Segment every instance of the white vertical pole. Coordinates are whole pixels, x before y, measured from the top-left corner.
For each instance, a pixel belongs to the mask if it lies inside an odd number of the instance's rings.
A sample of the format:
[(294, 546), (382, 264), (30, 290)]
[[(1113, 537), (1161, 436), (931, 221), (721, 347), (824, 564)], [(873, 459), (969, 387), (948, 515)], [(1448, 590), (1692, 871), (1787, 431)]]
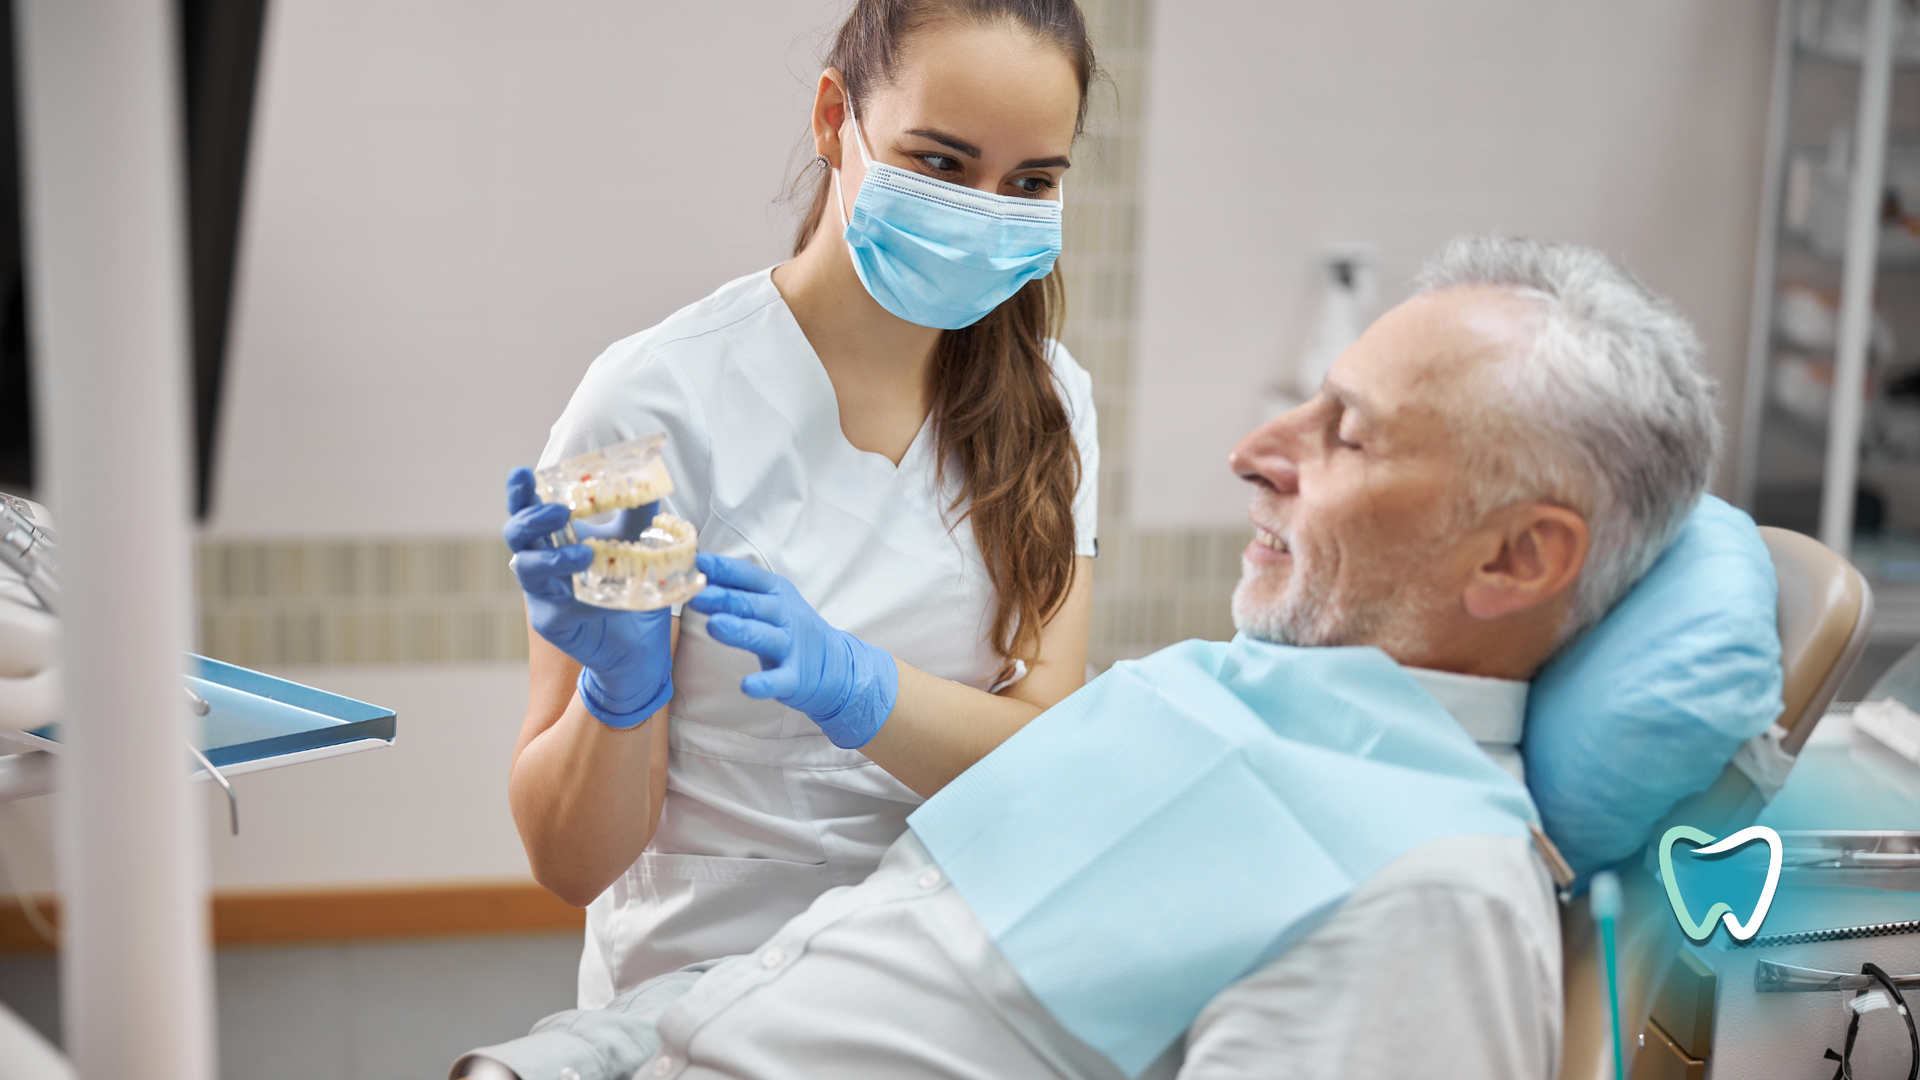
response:
[(63, 1002), (66, 1047), (83, 1077), (208, 1080), (214, 1073), (204, 827), (186, 782), (188, 717), (180, 691), (183, 649), (189, 639), (188, 346), (181, 99), (174, 5), (168, 0), (15, 0), (22, 76), (27, 240), (35, 385), (40, 389), (52, 505), (61, 524), (65, 692), (58, 802), (59, 867), (64, 901)]
[(1770, 85), (1765, 167), (1762, 184), (1760, 219), (1755, 251), (1755, 269), (1749, 319), (1748, 356), (1745, 374), (1736, 471), (1736, 504), (1752, 512), (1758, 483), (1759, 451), (1772, 353), (1772, 318), (1777, 280), (1777, 249), (1787, 157), (1790, 95), (1792, 86), (1795, 0), (1778, 0), (1773, 65)]
[(1870, 334), (1892, 71), (1894, 0), (1868, 0), (1868, 6), (1846, 231), (1839, 326), (1822, 495), (1820, 531), (1822, 542), (1843, 556), (1849, 554), (1855, 506), (1867, 357)]

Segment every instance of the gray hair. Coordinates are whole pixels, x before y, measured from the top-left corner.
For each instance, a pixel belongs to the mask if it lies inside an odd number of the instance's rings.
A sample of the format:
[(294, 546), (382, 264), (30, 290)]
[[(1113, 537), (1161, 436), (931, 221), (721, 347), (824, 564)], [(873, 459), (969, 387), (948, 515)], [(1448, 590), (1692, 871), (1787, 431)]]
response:
[(1467, 415), (1461, 429), (1488, 433), (1471, 441), (1462, 473), (1466, 511), (1473, 521), (1500, 507), (1531, 499), (1551, 502), (1579, 512), (1589, 525), (1589, 550), (1561, 641), (1569, 640), (1603, 616), (1654, 563), (1678, 531), (1710, 480), (1723, 439), (1716, 413), (1717, 385), (1700, 367), (1704, 348), (1689, 322), (1671, 304), (1605, 254), (1579, 245), (1493, 237), (1460, 237), (1426, 265), (1419, 278), (1420, 293), (1473, 286), (1503, 289), (1528, 302), (1537, 314), (1529, 344), (1479, 368), (1455, 393)]

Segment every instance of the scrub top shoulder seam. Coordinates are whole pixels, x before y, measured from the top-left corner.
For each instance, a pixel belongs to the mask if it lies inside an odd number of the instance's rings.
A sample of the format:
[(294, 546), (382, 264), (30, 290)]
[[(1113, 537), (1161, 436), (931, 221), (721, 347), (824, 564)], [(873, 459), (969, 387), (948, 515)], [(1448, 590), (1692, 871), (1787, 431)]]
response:
[[(785, 301), (769, 280), (773, 267), (770, 267), (736, 280), (735, 284), (752, 281), (752, 288), (767, 287), (773, 294), (730, 316), (722, 316), (723, 320), (685, 329), (659, 339), (648, 341), (637, 346), (648, 350), (665, 347), (721, 332), (753, 316), (774, 303)], [(688, 308), (682, 308), (653, 329), (662, 329)], [(703, 316), (711, 319), (715, 313), (702, 312)], [(642, 331), (637, 337), (646, 335), (648, 331)]]

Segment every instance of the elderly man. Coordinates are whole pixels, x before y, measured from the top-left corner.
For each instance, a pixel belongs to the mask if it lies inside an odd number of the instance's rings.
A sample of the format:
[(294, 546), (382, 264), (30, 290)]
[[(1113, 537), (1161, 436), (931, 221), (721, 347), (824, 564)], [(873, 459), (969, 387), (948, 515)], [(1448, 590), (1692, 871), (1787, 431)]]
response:
[(522, 1039), (467, 1056), (455, 1075), (523, 1077), (977, 1077), (1550, 1077), (1558, 1070), (1561, 960), (1552, 882), (1528, 835), (1533, 814), (1516, 753), (1529, 679), (1562, 644), (1602, 616), (1654, 561), (1703, 491), (1720, 439), (1696, 336), (1673, 308), (1599, 253), (1568, 245), (1480, 238), (1456, 242), (1427, 269), (1420, 293), (1384, 316), (1334, 364), (1318, 396), (1242, 440), (1229, 462), (1252, 487), (1253, 535), (1232, 607), (1240, 635), (1231, 644), (1190, 642), (1113, 670), (1041, 717), (930, 800), (867, 882), (828, 893), (754, 954), (700, 966), (644, 984), (603, 1010), (560, 1013)]

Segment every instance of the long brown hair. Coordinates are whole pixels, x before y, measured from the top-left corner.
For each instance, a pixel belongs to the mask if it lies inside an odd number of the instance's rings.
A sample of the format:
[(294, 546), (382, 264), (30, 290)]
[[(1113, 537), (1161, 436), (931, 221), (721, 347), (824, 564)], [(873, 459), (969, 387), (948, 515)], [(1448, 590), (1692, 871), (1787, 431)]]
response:
[[(1075, 535), (1072, 506), (1083, 466), (1045, 349), (1047, 340), (1058, 338), (1064, 318), (1064, 290), (1057, 262), (1050, 276), (1030, 282), (979, 322), (940, 334), (929, 373), (937, 459), (943, 469), (950, 456), (964, 470), (956, 508), (964, 501), (997, 598), (989, 639), (1005, 660), (1037, 658), (1041, 629), (1064, 604), (1074, 571)], [(1080, 88), (1079, 133), (1096, 64), (1085, 22), (1075, 0), (857, 0), (825, 62), (840, 71), (856, 111), (862, 110), (872, 90), (892, 80), (905, 40), (916, 32), (944, 22), (1011, 26), (1059, 48), (1073, 64)], [(795, 237), (794, 255), (806, 247), (820, 226), (831, 192), (830, 176), (823, 170)]]

